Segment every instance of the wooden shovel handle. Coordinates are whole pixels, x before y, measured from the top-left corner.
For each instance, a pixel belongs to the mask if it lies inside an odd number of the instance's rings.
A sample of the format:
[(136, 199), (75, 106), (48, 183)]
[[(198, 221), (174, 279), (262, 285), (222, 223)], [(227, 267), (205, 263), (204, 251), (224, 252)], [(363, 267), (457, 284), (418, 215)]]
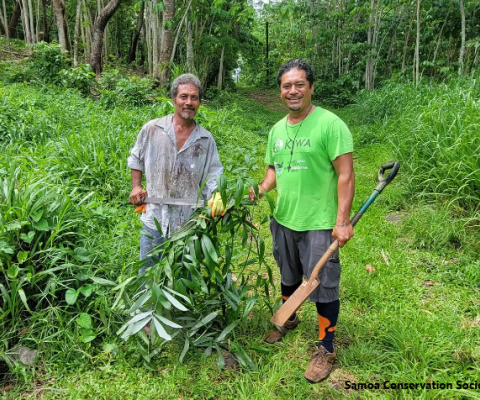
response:
[(322, 257), (321, 258), (317, 263), (313, 270), (309, 279), (309, 282), (315, 280), (318, 276), (321, 270), (328, 261), (334, 254), (338, 249), (339, 248), (339, 244), (338, 240), (335, 240), (329, 247)]

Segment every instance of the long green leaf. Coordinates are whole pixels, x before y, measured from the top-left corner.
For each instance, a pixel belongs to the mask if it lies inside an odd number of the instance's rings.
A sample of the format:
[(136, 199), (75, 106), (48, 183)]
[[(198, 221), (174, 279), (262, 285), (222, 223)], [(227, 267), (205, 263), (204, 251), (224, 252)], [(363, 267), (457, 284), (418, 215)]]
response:
[(91, 277), (90, 279), (94, 282), (101, 285), (114, 286), (116, 286), (116, 283), (112, 281), (103, 278), (95, 277)]
[(234, 350), (235, 354), (241, 363), (240, 359), (243, 359), (244, 363), (252, 370), (256, 370), (256, 366), (246, 352), (243, 347), (236, 343), (232, 343), (231, 345)]
[(217, 336), (216, 342), (220, 342), (224, 340), (227, 336), (241, 321), (240, 319), (229, 324), (221, 333), (218, 337)]
[(215, 311), (209, 314), (196, 324), (192, 329), (192, 331), (194, 331), (210, 322), (217, 317), (219, 313), (218, 311)]
[(237, 185), (234, 197), (235, 201), (235, 207), (238, 207), (240, 204), (243, 198), (244, 185), (242, 179), (240, 178), (238, 178), (237, 183)]
[(185, 340), (184, 346), (181, 354), (179, 358), (179, 362), (182, 363), (185, 356), (189, 349), (190, 345), (189, 339), (188, 336)]
[(23, 303), (27, 310), (31, 313), (31, 311), (28, 305), (26, 296), (24, 291), (21, 287), (19, 290), (18, 288), (18, 293)]
[(157, 318), (166, 325), (170, 326), (170, 327), (178, 329), (183, 327), (182, 326), (160, 315), (156, 314), (155, 315), (156, 319)]
[(205, 234), (201, 236), (201, 243), (202, 249), (205, 255), (208, 255), (213, 262), (218, 263), (218, 258), (216, 250), (212, 242), (209, 237)]
[(163, 294), (170, 302), (174, 307), (181, 311), (187, 311), (188, 309), (176, 299), (169, 293), (167, 291), (163, 290), (162, 292)]
[(219, 368), (219, 369), (223, 369), (225, 366), (225, 361), (221, 350), (219, 346), (215, 343), (215, 347), (217, 352), (218, 359), (217, 364)]
[(141, 297), (137, 299), (133, 305), (131, 307), (128, 312), (130, 314), (134, 312), (139, 308), (143, 306), (151, 297), (152, 296), (152, 292), (151, 290), (147, 290)]
[(190, 304), (191, 304), (191, 300), (186, 296), (174, 290), (167, 287), (164, 287), (164, 290), (166, 290), (175, 295), (182, 298)]
[(161, 324), (157, 318), (153, 318), (153, 319), (155, 326), (157, 332), (160, 337), (168, 341), (170, 341), (172, 338), (166, 331)]
[(131, 325), (136, 323), (136, 322), (141, 320), (152, 314), (152, 312), (150, 311), (146, 311), (148, 312), (141, 313), (137, 315), (127, 322), (126, 325)]
[(255, 304), (257, 297), (250, 297), (247, 301), (247, 303), (244, 310), (242, 318), (243, 317), (244, 319), (248, 315)]
[(126, 339), (138, 332), (150, 322), (152, 318), (151, 315), (146, 318), (128, 327), (128, 329), (121, 335), (121, 339), (127, 340)]
[(262, 191), (262, 192), (267, 200), (269, 205), (271, 215), (273, 215), (275, 210), (275, 202), (269, 193), (265, 192)]
[(136, 278), (134, 277), (130, 277), (123, 282), (112, 288), (112, 291), (115, 291), (120, 289), (124, 287), (130, 282), (134, 279)]

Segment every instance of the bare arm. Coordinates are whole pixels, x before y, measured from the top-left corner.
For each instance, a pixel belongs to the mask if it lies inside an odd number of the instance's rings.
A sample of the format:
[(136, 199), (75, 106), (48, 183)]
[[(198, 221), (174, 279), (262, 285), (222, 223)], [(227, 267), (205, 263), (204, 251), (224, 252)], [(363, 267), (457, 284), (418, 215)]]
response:
[[(261, 199), (264, 195), (260, 191), (268, 192), (275, 188), (276, 186), (276, 175), (274, 167), (270, 166), (269, 166), (263, 181), (259, 186), (259, 196)], [(253, 187), (250, 187), (250, 200), (254, 201), (256, 196), (255, 195), (255, 191), (254, 193)]]
[(147, 192), (143, 189), (142, 184), (142, 171), (133, 169), (131, 169), (132, 185), (132, 189), (131, 193), (129, 197), (130, 203), (138, 206), (143, 203), (142, 198), (147, 196)]
[(346, 242), (353, 236), (353, 229), (350, 223), (350, 217), (351, 207), (354, 195), (355, 188), (355, 184), (353, 164), (353, 157), (352, 153), (347, 153), (336, 158), (332, 163), (335, 169), (338, 179), (337, 194), (338, 192), (338, 206), (336, 224), (332, 234), (333, 238), (339, 241), (340, 247), (343, 247)]

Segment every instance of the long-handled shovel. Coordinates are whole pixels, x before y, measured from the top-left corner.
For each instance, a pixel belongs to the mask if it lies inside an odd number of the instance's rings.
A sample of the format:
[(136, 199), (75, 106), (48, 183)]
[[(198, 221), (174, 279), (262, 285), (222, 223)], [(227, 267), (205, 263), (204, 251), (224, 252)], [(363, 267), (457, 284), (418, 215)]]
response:
[[(320, 271), (337, 250), (340, 244), (336, 239), (329, 247), (322, 257), (315, 266), (308, 281), (303, 283), (289, 298), (273, 316), (271, 320), (274, 324), (281, 327), (301, 306), (320, 283), (318, 276)], [(375, 199), (391, 181), (395, 178), (400, 166), (399, 162), (390, 162), (381, 166), (378, 175), (379, 183), (373, 192), (352, 219), (351, 224), (353, 227), (357, 223), (365, 212)], [(391, 170), (387, 177), (383, 177), (386, 170)]]

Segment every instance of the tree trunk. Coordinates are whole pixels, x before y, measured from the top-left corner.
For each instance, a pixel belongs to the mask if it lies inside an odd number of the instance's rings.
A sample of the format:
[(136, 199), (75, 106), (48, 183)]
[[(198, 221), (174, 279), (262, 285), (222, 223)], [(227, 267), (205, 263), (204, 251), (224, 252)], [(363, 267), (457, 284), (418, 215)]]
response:
[(381, 23), (381, 19), (384, 11), (380, 9), (381, 1), (379, 0), (376, 6), (375, 18), (375, 22), (373, 34), (373, 41), (372, 58), (373, 62), (371, 66), (371, 85), (372, 91), (375, 86), (376, 66), (378, 58), (378, 54), (380, 54), (381, 47), (383, 46), (383, 40), (379, 47), (378, 45), (378, 41), (380, 30)]
[(416, 37), (415, 56), (415, 85), (419, 84), (420, 75), (419, 70), (420, 60), (419, 56), (420, 52), (420, 30), (421, 26), (420, 21), (421, 0), (417, 0), (417, 33)]
[[(184, 22), (186, 19), (192, 0), (189, 0), (189, 2), (187, 6), (180, 22), (178, 25), (177, 34), (176, 34), (174, 42), (170, 59), (170, 63), (172, 63), (174, 59), (176, 48), (178, 41), (180, 35), (182, 31)], [(187, 26), (188, 22), (186, 22)]]
[(19, 17), (20, 19), (21, 11), (20, 2), (16, 0), (15, 5), (9, 24), (9, 37), (12, 38), (16, 38), (16, 31), (18, 23)]
[(144, 67), (145, 61), (146, 41), (145, 26), (144, 24), (144, 29), (142, 30), (143, 32), (140, 49), (140, 65)]
[(187, 24), (186, 46), (186, 57), (187, 71), (191, 73), (194, 73), (195, 69), (194, 60), (193, 41), (192, 36), (192, 23), (189, 21)]
[(32, 43), (35, 43), (36, 41), (36, 34), (34, 26), (34, 21), (33, 12), (32, 1), (30, 0), (28, 0), (28, 8), (29, 12), (28, 15), (28, 19), (30, 26), (30, 30)]
[(449, 11), (446, 15), (440, 31), (435, 49), (432, 63), (435, 69), (435, 64), (438, 53), (439, 48), (442, 40), (443, 32), (445, 26), (450, 12), (450, 9)]
[(96, 79), (100, 78), (102, 70), (102, 41), (105, 28), (108, 22), (120, 5), (122, 0), (110, 0), (108, 4), (103, 8), (95, 20), (93, 31), (93, 40), (90, 60), (93, 71), (96, 75)]
[(375, 7), (375, 0), (371, 0), (371, 9), (369, 19), (369, 26), (367, 34), (368, 54), (366, 62), (365, 75), (365, 87), (368, 91), (373, 89), (373, 81), (372, 76), (373, 72), (374, 60), (372, 55), (373, 49), (373, 31)]
[(28, 11), (28, 1), (26, 0), (21, 0), (21, 13), (22, 23), (24, 31), (24, 39), (26, 44), (28, 44), (32, 43), (32, 41), (29, 22)]
[(0, 18), (4, 27), (6, 40), (6, 46), (9, 47), (10, 45), (10, 37), (9, 26), (7, 16), (5, 0), (2, 1), (3, 5), (3, 9), (1, 15), (2, 18)]
[(464, 69), (464, 63), (465, 43), (465, 29), (466, 31), (465, 24), (466, 26), (465, 17), (465, 11), (464, 2), (463, 0), (459, 0), (460, 9), (461, 15), (461, 43), (459, 55), (459, 64), (458, 73), (459, 75), (463, 75)]
[(73, 61), (73, 65), (75, 68), (78, 67), (78, 45), (80, 34), (81, 12), (81, 0), (77, 0), (76, 20), (75, 21), (74, 42)]
[(53, 6), (57, 24), (58, 29), (59, 43), (63, 51), (67, 52), (70, 50), (69, 46), (68, 33), (66, 24), (65, 13), (65, 9), (61, 0), (53, 0)]
[(40, 1), (42, 0), (36, 0), (36, 24), (35, 28), (36, 36), (36, 41), (37, 43), (40, 42)]
[(411, 32), (413, 25), (415, 14), (413, 14), (411, 20), (408, 32), (407, 33), (405, 39), (403, 51), (402, 64), (401, 70), (402, 72), (403, 73), (405, 69), (406, 60), (406, 56), (408, 48), (408, 43)]
[(46, 0), (42, 0), (42, 9), (43, 29), (43, 40), (48, 43), (50, 42), (49, 32), (49, 28), (47, 16), (47, 7)]
[[(85, 0), (82, 0), (83, 9), (84, 9), (83, 15), (83, 19), (84, 23), (83, 22), (82, 27), (84, 27), (85, 33), (85, 47), (84, 54), (85, 62), (86, 64), (90, 64), (90, 60), (92, 44), (91, 21), (90, 11), (87, 5)], [(89, 23), (86, 22), (88, 21)]]
[(221, 90), (223, 86), (223, 71), (224, 65), (223, 67), (224, 59), (224, 51), (225, 47), (223, 46), (222, 48), (220, 61), (218, 77), (217, 86), (219, 90)]
[(146, 6), (147, 10), (145, 18), (145, 27), (144, 31), (145, 45), (147, 65), (147, 73), (151, 76), (153, 72), (152, 67), (153, 60), (152, 37), (151, 29), (152, 17), (152, 2), (148, 2)]
[(401, 27), (407, 11), (407, 5), (405, 5), (402, 12), (401, 11), (401, 16), (399, 22), (395, 24), (394, 30), (387, 55), (385, 63), (387, 65), (388, 71), (388, 76), (390, 76), (391, 78), (392, 72), (392, 64), (391, 60), (394, 55), (395, 55), (397, 41), (397, 31), (398, 27)]
[(127, 60), (127, 63), (131, 63), (135, 61), (138, 42), (139, 38), (141, 34), (142, 28), (144, 25), (144, 17), (145, 3), (146, 2), (142, 1), (137, 23), (135, 34), (132, 40), (131, 46), (129, 52)]
[(265, 23), (265, 35), (266, 39), (265, 46), (265, 52), (266, 80), (266, 84), (268, 88), (270, 81), (270, 72), (269, 53), (269, 24), (267, 20)]
[(157, 0), (153, 0), (151, 7), (151, 18), (150, 31), (152, 39), (151, 54), (151, 75), (158, 79), (159, 75), (159, 64), (158, 66), (159, 58), (159, 49), (160, 51), (159, 38), (161, 41), (161, 33), (163, 31), (159, 27), (159, 23), (160, 25), (158, 14), (156, 10)]
[(170, 60), (173, 47), (173, 31), (172, 26), (167, 26), (167, 23), (172, 23), (174, 19), (175, 15), (175, 0), (164, 0), (165, 8), (163, 15), (162, 38), (160, 54), (160, 58), (159, 62), (161, 71), (160, 74), (160, 84), (161, 88), (166, 88), (168, 80), (170, 77), (171, 71), (168, 64)]

